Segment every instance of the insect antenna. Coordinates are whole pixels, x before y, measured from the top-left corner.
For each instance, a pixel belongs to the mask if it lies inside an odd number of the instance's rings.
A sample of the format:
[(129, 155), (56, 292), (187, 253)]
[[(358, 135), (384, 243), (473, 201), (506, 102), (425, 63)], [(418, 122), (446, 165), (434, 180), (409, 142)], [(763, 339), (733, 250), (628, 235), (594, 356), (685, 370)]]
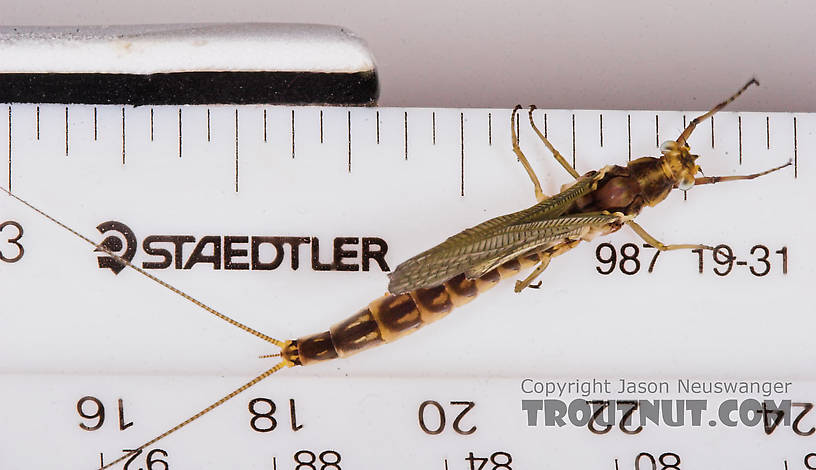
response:
[(271, 343), (280, 348), (285, 346), (285, 342), (268, 336), (239, 322), (207, 305), (183, 291), (151, 274), (127, 260), (116, 254), (102, 244), (97, 244), (92, 240), (13, 193), (4, 187), (0, 187), (5, 193), (44, 217), (92, 246), (97, 250), (105, 253), (113, 258), (118, 262), (134, 270), (140, 274), (185, 299), (209, 313), (234, 326), (244, 331)]
[(759, 82), (755, 78), (751, 78), (747, 83), (731, 96), (722, 102), (718, 104), (706, 113), (693, 119), (676, 140), (680, 145), (686, 145), (688, 139), (697, 125), (701, 122), (710, 117), (733, 101), (738, 97), (750, 86), (754, 84), (759, 86)]
[(773, 172), (780, 170), (793, 164), (793, 163), (790, 159), (788, 162), (782, 165), (760, 172), (747, 175), (714, 176), (695, 178), (695, 185), (713, 184), (721, 182), (744, 180), (749, 180), (766, 175)]
[(111, 462), (100, 467), (99, 470), (104, 470), (123, 461), (138, 452), (150, 446), (203, 416), (254, 385), (290, 364), (286, 361), (282, 361), (274, 367), (264, 372), (248, 382), (221, 398), (189, 418), (164, 432), (135, 449), (128, 450), (124, 455)]

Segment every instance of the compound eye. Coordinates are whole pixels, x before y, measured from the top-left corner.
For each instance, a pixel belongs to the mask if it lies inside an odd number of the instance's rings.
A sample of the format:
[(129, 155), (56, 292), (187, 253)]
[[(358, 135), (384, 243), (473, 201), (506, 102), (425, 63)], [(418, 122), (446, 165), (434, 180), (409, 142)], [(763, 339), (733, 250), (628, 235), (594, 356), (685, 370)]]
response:
[(687, 178), (681, 179), (678, 183), (678, 189), (685, 191), (689, 190), (695, 185), (695, 181), (693, 177), (692, 177), (685, 179)]
[(666, 141), (661, 144), (660, 149), (661, 153), (665, 153), (676, 149), (678, 144), (674, 141), (668, 140), (670, 141)]

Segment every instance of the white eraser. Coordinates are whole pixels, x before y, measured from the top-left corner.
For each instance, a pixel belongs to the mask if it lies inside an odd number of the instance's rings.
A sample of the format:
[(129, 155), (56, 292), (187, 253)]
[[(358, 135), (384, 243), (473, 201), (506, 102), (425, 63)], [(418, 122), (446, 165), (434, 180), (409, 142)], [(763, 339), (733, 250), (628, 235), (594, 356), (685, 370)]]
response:
[(374, 61), (364, 41), (339, 26), (254, 23), (250, 24), (152, 25), (45, 27), (0, 27), (0, 73), (115, 73), (142, 74), (205, 71), (274, 71), (350, 73), (374, 70)]

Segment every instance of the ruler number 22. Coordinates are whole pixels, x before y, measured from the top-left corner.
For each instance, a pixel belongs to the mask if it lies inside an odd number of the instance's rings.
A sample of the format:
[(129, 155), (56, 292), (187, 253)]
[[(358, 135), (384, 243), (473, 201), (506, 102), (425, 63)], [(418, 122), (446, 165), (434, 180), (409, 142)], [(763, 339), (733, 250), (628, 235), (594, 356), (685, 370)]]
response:
[(4, 245), (9, 245), (15, 247), (11, 250), (15, 255), (9, 258), (8, 253), (9, 249), (5, 246), (0, 246), (0, 261), (8, 263), (14, 263), (18, 261), (23, 257), (24, 249), (20, 241), (24, 232), (22, 225), (15, 221), (5, 221), (0, 224), (0, 233), (2, 233), (4, 237), (10, 234), (10, 238), (5, 239)]

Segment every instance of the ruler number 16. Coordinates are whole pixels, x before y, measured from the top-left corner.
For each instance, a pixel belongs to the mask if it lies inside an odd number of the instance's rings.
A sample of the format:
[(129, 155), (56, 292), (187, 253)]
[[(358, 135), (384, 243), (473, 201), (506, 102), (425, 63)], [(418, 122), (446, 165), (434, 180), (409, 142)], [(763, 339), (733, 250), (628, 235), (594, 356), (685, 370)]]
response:
[(24, 248), (20, 240), (22, 239), (24, 231), (22, 225), (15, 221), (5, 221), (0, 224), (0, 234), (4, 240), (0, 246), (0, 261), (8, 263), (14, 263), (20, 260), (23, 256), (24, 252)]

